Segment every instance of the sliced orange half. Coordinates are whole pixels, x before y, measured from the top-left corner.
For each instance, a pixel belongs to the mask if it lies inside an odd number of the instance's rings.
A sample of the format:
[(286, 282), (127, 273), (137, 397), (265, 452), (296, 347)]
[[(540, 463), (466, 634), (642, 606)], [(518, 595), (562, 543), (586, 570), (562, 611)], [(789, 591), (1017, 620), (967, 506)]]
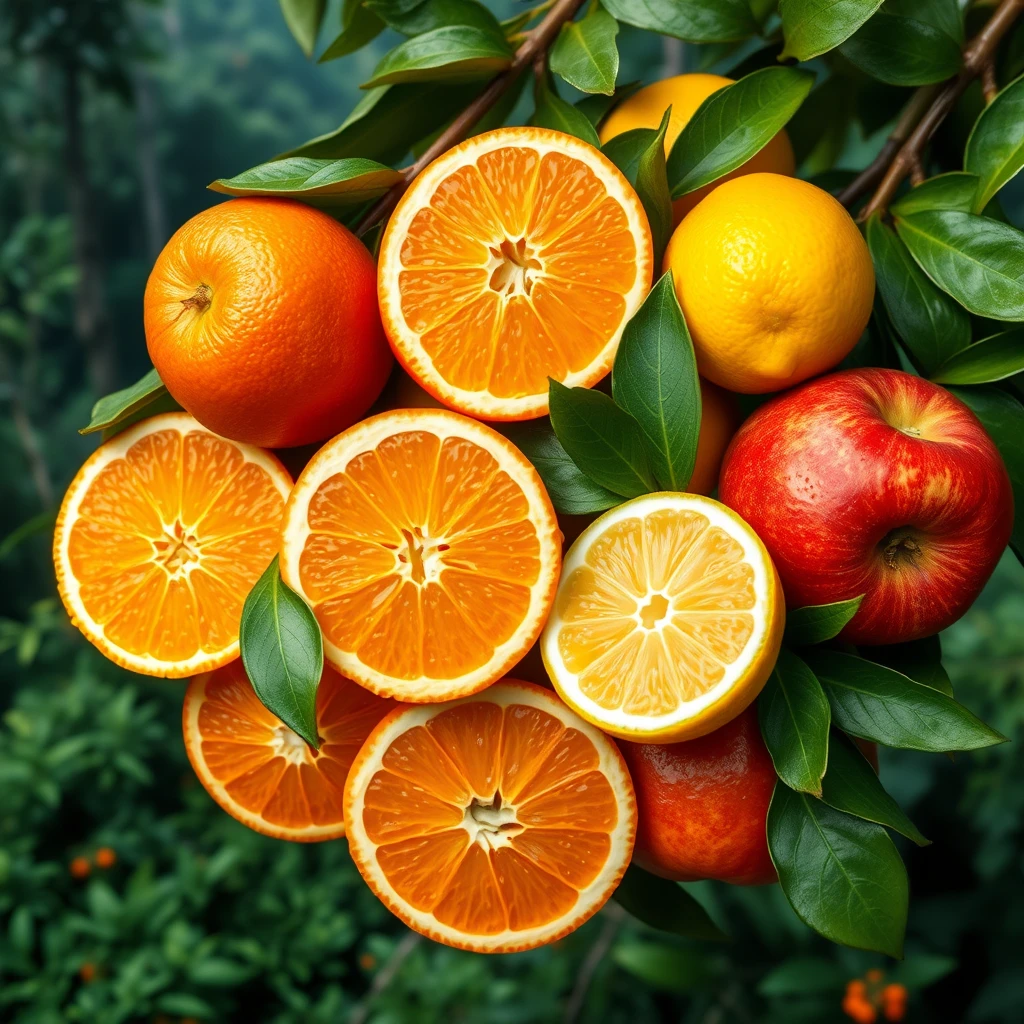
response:
[(345, 791), (345, 823), (353, 859), (371, 889), (406, 925), (442, 943), (479, 952), (512, 952), (551, 942), (580, 926), (606, 902), (621, 878), (631, 857), (636, 825), (636, 806), (631, 781), (615, 743), (576, 716), (550, 690), (507, 679), (479, 695), (451, 703), (402, 708), (391, 713), (372, 731), (351, 769)]
[(616, 737), (637, 741), (665, 743), (694, 738), (710, 732), (732, 719), (753, 701), (769, 677), (779, 651), (784, 623), (784, 605), (780, 582), (767, 551), (752, 529), (732, 510), (707, 497), (678, 493), (654, 493), (623, 503), (599, 518), (581, 534), (566, 556), (555, 606), (540, 642), (545, 666), (558, 692), (580, 715)]
[(397, 205), (381, 241), (378, 290), (384, 326), (398, 359), (421, 385), (451, 408), (491, 420), (521, 420), (548, 413), (548, 377), (570, 386), (592, 386), (609, 371), (622, 330), (651, 287), (653, 260), (651, 234), (640, 200), (621, 172), (600, 151), (572, 136), (542, 128), (510, 127), (480, 134), (446, 152), (419, 175)]
[(322, 629), (325, 657), (339, 672), (379, 694), (413, 702), (445, 700), (478, 691), (498, 679), (524, 655), (539, 634), (554, 598), (559, 569), (560, 537), (553, 509), (538, 475), (519, 450), (491, 428), (445, 409), (394, 410), (363, 421), (326, 444), (301, 473), (287, 506), (281, 554), (282, 579), (311, 605)]
[(108, 658), (133, 671), (153, 676), (184, 677), (221, 666), (239, 655), (239, 622), (244, 598), (277, 552), (285, 502), (291, 488), (291, 477), (275, 457), (264, 450), (220, 438), (183, 412), (145, 418), (99, 447), (80, 469), (64, 497), (55, 529), (54, 558), (59, 592), (73, 622)]
[(356, 754), (375, 725), (395, 706), (325, 667), (317, 693), (317, 729), (322, 742), (316, 751), (266, 708), (257, 697), (239, 659), (220, 669), (195, 677), (189, 683), (183, 707), (183, 730), (186, 752), (201, 783), (214, 800), (232, 816), (255, 831), (282, 839), (309, 843), (344, 836), (343, 805), (344, 784)]

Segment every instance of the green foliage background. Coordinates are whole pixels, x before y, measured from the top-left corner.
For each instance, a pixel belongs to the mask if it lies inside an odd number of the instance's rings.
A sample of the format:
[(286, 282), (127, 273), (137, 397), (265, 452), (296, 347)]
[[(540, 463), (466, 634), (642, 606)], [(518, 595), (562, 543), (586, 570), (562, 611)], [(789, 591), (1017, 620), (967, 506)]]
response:
[[(556, 947), (491, 959), (436, 946), (407, 933), (362, 885), (342, 842), (300, 847), (255, 835), (220, 812), (192, 777), (180, 740), (181, 683), (141, 680), (107, 663), (70, 628), (56, 598), (48, 546), (55, 500), (96, 441), (76, 434), (98, 392), (71, 299), (81, 265), (73, 253), (61, 75), (53, 63), (7, 47), (0, 58), (0, 513), (0, 834), (0, 1020), (29, 1024), (195, 1020), (281, 1022), (528, 1022), (583, 1021), (792, 1022), (837, 1020), (844, 983), (877, 965), (911, 989), (910, 1021), (1019, 1021), (1024, 1013), (1024, 980), (1018, 960), (1024, 937), (1024, 569), (1008, 554), (976, 607), (943, 637), (945, 658), (960, 700), (1015, 742), (954, 758), (883, 750), (882, 779), (934, 845), (921, 849), (897, 840), (910, 870), (912, 897), (906, 960), (899, 966), (821, 941), (796, 919), (778, 888), (738, 889), (707, 883), (687, 886), (732, 938), (727, 944), (675, 941), (634, 921), (615, 904)], [(336, 127), (359, 98), (358, 87), (398, 37), (385, 33), (365, 50), (319, 68), (307, 62), (286, 30), (276, 0), (174, 0), (161, 4), (108, 3), (112, 19), (99, 38), (74, 37), (69, 58), (82, 63), (85, 166), (98, 231), (115, 386), (127, 385), (148, 368), (141, 328), (141, 297), (151, 260), (172, 229), (212, 201), (204, 186)], [(843, 111), (815, 92), (790, 128), (805, 175), (864, 165), (894, 112), (884, 88), (865, 88), (862, 111)], [(619, 81), (660, 78), (671, 68), (697, 69), (695, 53), (623, 26)], [(937, 137), (936, 148), (959, 153), (982, 102), (974, 86)], [(67, 866), (104, 845), (116, 850), (117, 865), (78, 881)], [(1019, 224), (1024, 188), (1013, 182), (999, 197), (1011, 220)], [(10, 0), (9, 14), (90, 7)], [(510, 1), (491, 5), (504, 17), (515, 9)]]

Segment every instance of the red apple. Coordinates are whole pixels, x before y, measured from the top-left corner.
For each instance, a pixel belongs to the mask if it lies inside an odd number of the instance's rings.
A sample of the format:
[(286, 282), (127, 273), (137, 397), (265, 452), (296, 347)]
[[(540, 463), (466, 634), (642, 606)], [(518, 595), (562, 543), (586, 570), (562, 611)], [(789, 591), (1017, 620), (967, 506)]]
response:
[(975, 600), (1008, 543), (1013, 523), (1013, 499), (1007, 471), (993, 442), (968, 407), (940, 386), (898, 370), (866, 369), (834, 373), (787, 392), (758, 409), (739, 430), (725, 456), (719, 487), (720, 499), (744, 517), (765, 543), (781, 576), (788, 607), (830, 603), (864, 595), (862, 606), (840, 635), (854, 644), (892, 644), (931, 635), (955, 622)]

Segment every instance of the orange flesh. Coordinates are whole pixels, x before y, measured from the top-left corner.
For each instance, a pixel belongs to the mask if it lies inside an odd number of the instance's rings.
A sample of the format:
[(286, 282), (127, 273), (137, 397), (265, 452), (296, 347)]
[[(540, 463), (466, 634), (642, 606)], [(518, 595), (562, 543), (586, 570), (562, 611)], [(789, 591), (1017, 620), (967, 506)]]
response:
[(571, 911), (581, 890), (593, 882), (607, 861), (618, 814), (614, 792), (601, 768), (598, 752), (588, 738), (539, 708), (515, 704), (505, 707), (479, 700), (450, 708), (393, 739), (368, 786), (361, 819), (369, 840), (377, 845), (377, 863), (398, 895), (418, 910), (432, 914), (441, 923), (473, 935), (489, 935), (541, 926)]
[(98, 473), (84, 495), (70, 533), (68, 556), (82, 604), (110, 642), (131, 653), (167, 662), (183, 661), (201, 652), (216, 653), (236, 642), (242, 605), (249, 590), (277, 553), (285, 500), (265, 469), (246, 460), (237, 446), (199, 429), (184, 434), (170, 428), (146, 435)]
[(511, 637), (528, 613), (531, 590), (541, 571), (540, 544), (524, 493), (489, 452), (464, 438), (441, 439), (426, 431), (407, 431), (384, 439), (375, 449), (356, 456), (345, 469), (324, 481), (308, 503), (307, 521), (310, 531), (299, 560), (300, 581), (327, 638), (342, 650), (356, 653), (369, 668), (397, 678), (455, 678), (488, 663), (495, 649)]
[(559, 651), (567, 669), (577, 675), (581, 691), (600, 706), (638, 715), (662, 715), (707, 692), (724, 677), (726, 667), (739, 657), (754, 630), (754, 573), (737, 541), (698, 512), (664, 509), (641, 518), (628, 518), (613, 525), (589, 548), (585, 563), (566, 578), (560, 591), (558, 610), (564, 624), (558, 634)]
[(636, 282), (638, 251), (625, 213), (595, 173), (581, 161), (560, 152), (543, 153), (527, 146), (510, 146), (487, 153), (449, 175), (411, 220), (401, 248), (398, 281), (402, 312), (409, 328), (416, 333), (436, 372), (452, 386), (504, 398), (546, 393), (548, 376), (561, 380), (588, 367), (623, 323), (627, 296)]
[(316, 753), (259, 702), (239, 659), (207, 677), (203, 702), (198, 712), (197, 723), (203, 760), (210, 775), (224, 786), (229, 797), (241, 808), (280, 829), (296, 830), (313, 826), (342, 825), (342, 793), (349, 769), (366, 736), (394, 704), (374, 695), (326, 667), (317, 693), (317, 725), (322, 744)]

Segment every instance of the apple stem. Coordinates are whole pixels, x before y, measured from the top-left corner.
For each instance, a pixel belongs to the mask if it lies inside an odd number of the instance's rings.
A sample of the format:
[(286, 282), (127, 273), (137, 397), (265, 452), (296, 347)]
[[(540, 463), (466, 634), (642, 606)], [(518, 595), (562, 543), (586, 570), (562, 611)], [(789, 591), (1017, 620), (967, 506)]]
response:
[(895, 569), (899, 567), (901, 561), (915, 563), (917, 558), (921, 555), (923, 550), (919, 544), (911, 537), (903, 535), (893, 539), (883, 548), (883, 557), (889, 569)]

